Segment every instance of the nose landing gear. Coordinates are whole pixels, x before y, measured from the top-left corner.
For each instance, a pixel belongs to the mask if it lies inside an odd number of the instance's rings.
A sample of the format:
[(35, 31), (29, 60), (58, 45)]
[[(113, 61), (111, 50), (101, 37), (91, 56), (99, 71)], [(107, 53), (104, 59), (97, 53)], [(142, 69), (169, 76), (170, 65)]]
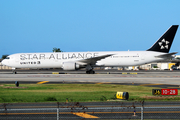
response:
[(17, 74), (17, 73), (16, 70), (15, 72), (16, 68), (12, 68), (12, 70), (13, 74)]

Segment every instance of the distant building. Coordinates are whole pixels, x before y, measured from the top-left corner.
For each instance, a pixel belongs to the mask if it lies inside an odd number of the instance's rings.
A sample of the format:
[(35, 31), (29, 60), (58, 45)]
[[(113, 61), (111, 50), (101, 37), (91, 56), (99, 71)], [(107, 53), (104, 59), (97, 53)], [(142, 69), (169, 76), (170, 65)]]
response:
[(176, 55), (175, 58), (178, 59), (179, 58), (180, 60), (180, 55)]
[(13, 69), (10, 67), (2, 65), (1, 61), (0, 64), (0, 69)]

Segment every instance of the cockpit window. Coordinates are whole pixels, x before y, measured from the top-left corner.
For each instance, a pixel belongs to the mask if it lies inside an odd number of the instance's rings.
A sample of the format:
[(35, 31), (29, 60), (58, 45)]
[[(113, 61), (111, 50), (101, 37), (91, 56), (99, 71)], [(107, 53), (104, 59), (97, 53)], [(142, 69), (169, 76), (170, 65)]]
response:
[(10, 57), (8, 56), (4, 59), (10, 59)]

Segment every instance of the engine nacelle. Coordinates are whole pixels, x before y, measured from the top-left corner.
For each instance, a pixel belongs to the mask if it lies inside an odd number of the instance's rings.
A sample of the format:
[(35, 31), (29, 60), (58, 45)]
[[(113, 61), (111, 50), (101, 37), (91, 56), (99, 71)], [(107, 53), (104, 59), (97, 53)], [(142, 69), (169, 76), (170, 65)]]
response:
[(74, 62), (64, 62), (63, 65), (63, 70), (76, 70), (80, 68), (80, 65)]

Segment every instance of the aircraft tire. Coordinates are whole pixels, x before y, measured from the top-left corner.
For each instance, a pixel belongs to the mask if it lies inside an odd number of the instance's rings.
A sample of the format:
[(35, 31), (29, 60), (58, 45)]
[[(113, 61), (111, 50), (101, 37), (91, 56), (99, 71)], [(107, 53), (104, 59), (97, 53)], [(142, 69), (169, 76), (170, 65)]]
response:
[(86, 74), (95, 74), (95, 71), (91, 70), (90, 71), (86, 71)]
[(17, 72), (15, 71), (13, 71), (13, 74), (17, 74)]
[(95, 74), (95, 71), (91, 70), (90, 73), (91, 74)]

